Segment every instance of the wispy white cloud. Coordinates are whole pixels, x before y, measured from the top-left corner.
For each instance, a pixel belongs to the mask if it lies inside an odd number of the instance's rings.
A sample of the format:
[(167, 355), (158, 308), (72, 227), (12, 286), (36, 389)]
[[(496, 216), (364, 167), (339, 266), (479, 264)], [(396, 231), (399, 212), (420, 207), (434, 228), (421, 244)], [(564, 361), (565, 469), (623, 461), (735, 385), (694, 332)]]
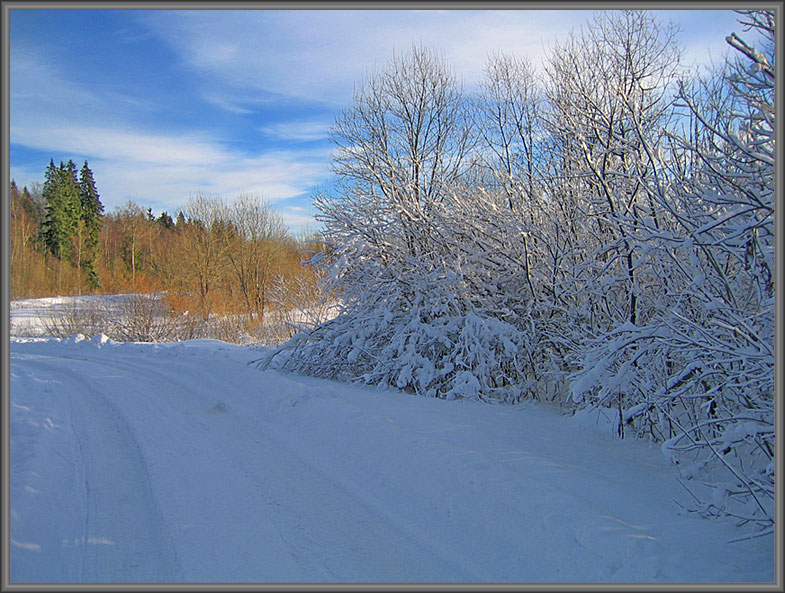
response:
[(304, 209), (296, 207), (288, 207), (283, 205), (279, 205), (276, 209), (284, 222), (291, 230), (295, 235), (306, 235), (317, 232), (321, 225), (316, 220), (313, 215), (307, 213)]
[[(88, 159), (95, 175), (105, 206), (118, 205), (130, 200), (160, 208), (173, 209), (183, 204), (189, 194), (200, 191), (230, 197), (244, 191), (258, 193), (273, 202), (304, 194), (328, 174), (329, 152), (325, 150), (265, 152), (249, 156), (203, 137), (197, 136), (155, 134), (129, 130), (81, 127), (13, 129), (13, 134), (25, 147), (71, 155), (74, 160)], [(12, 174), (23, 180), (26, 170), (12, 168)]]
[(273, 202), (302, 195), (306, 193), (329, 174), (329, 154), (326, 149), (307, 151), (285, 151), (267, 152), (258, 156), (233, 159), (227, 162), (227, 167), (214, 170), (211, 178), (215, 188), (223, 188), (221, 193), (230, 195), (243, 191), (258, 193)]
[(331, 127), (331, 120), (324, 121), (285, 121), (266, 126), (260, 130), (263, 134), (284, 140), (289, 140), (298, 142), (322, 140), (327, 138)]
[[(304, 150), (272, 151), (261, 140), (256, 146), (245, 144), (242, 149), (232, 142), (230, 132), (212, 132), (205, 128), (182, 126), (162, 118), (160, 126), (135, 124), (133, 112), (126, 109), (131, 102), (120, 102), (116, 96), (103, 95), (69, 81), (32, 52), (15, 52), (13, 56), (11, 142), (15, 146), (42, 152), (57, 160), (89, 161), (107, 210), (131, 200), (145, 206), (172, 211), (184, 204), (190, 194), (200, 191), (230, 197), (244, 191), (259, 193), (273, 202), (307, 194), (310, 188), (328, 174), (329, 150), (309, 146)], [(49, 156), (42, 163), (11, 162), (11, 176), (24, 186), (41, 179)], [(317, 139), (318, 126), (312, 122), (296, 122), (271, 128), (281, 138)]]
[(9, 97), (12, 103), (20, 106), (37, 107), (45, 113), (47, 108), (73, 106), (88, 109), (101, 109), (101, 102), (99, 97), (82, 87), (62, 78), (55, 68), (43, 57), (37, 55), (32, 48), (12, 46), (11, 53), (13, 59), (9, 60), (10, 80)]
[[(255, 90), (261, 95), (280, 96), (344, 106), (351, 98), (352, 87), (368, 69), (385, 64), (394, 51), (406, 51), (414, 42), (442, 50), (448, 62), (469, 86), (480, 80), (487, 57), (497, 51), (529, 57), (535, 65), (541, 62), (549, 46), (589, 20), (593, 11), (515, 10), (408, 10), (404, 11), (348, 10), (252, 10), (248, 11), (174, 11), (148, 19), (147, 25), (169, 44), (185, 63), (208, 79), (236, 89)], [(719, 45), (727, 32), (725, 23), (734, 21), (731, 11), (704, 12), (703, 32), (715, 32)], [(705, 60), (706, 39), (696, 40), (692, 31), (681, 40), (690, 56)], [(663, 11), (665, 18), (683, 18), (687, 11)]]
[(66, 75), (48, 52), (36, 47), (29, 47), (16, 43), (11, 47), (9, 96), (12, 122), (31, 120), (39, 122), (67, 122), (94, 125), (115, 121), (119, 118), (125, 119), (131, 114), (163, 113), (166, 106), (156, 98), (133, 93), (134, 88), (111, 85), (77, 83)]
[(162, 166), (173, 166), (194, 163), (212, 163), (227, 160), (229, 154), (197, 134), (164, 135), (127, 130), (86, 126), (62, 125), (55, 127), (28, 126), (24, 127), (11, 124), (11, 137), (19, 144), (40, 150), (56, 150), (94, 158), (98, 158), (136, 163), (152, 163)]
[(248, 102), (240, 101), (229, 94), (222, 93), (218, 91), (209, 91), (202, 94), (202, 99), (207, 102), (222, 110), (237, 114), (246, 115), (254, 113), (254, 110), (242, 105)]

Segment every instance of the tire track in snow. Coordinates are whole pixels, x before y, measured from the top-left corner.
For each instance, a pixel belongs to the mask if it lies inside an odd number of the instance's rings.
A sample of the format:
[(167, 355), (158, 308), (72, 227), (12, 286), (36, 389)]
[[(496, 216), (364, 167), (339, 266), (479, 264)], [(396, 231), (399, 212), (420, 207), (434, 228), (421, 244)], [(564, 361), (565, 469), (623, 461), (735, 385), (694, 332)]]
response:
[[(443, 542), (437, 540), (438, 535), (428, 531), (403, 509), (386, 508), (367, 485), (359, 484), (333, 472), (326, 472), (307, 451), (300, 451), (287, 465), (291, 467), (302, 466), (296, 473), (302, 482), (312, 484), (332, 482), (332, 487), (321, 486), (321, 490), (330, 492), (331, 505), (326, 505), (324, 500), (313, 499), (294, 504), (290, 495), (301, 487), (298, 483), (290, 482), (291, 469), (281, 472), (277, 482), (290, 484), (289, 488), (274, 488), (268, 485), (266, 495), (280, 512), (272, 517), (280, 529), (281, 537), (292, 550), (292, 555), (310, 578), (318, 578), (334, 573), (318, 559), (326, 553), (329, 557), (329, 545), (323, 542), (320, 550), (313, 540), (313, 534), (325, 531), (318, 524), (325, 513), (303, 518), (301, 514), (303, 508), (334, 508), (333, 513), (342, 513), (347, 500), (356, 500), (355, 508), (362, 507), (366, 510), (365, 524), (353, 517), (346, 518), (344, 523), (357, 525), (355, 535), (348, 539), (365, 542), (362, 547), (373, 547), (386, 538), (400, 542), (398, 548), (419, 549), (422, 555), (440, 559), (440, 571), (432, 566), (425, 578), (482, 581), (483, 570), (472, 565), (471, 560), (446, 551)], [(204, 408), (216, 398), (203, 395), (202, 390), (212, 393), (227, 388), (224, 383), (212, 387), (203, 376), (198, 384), (199, 390), (193, 391), (194, 385), (172, 380), (165, 365), (182, 360), (182, 368), (189, 367), (187, 357), (157, 358), (144, 366), (131, 361), (136, 350), (128, 349), (128, 358), (106, 360), (104, 352), (92, 352), (89, 358), (102, 366), (122, 370), (137, 369), (135, 380), (143, 381), (152, 387), (151, 393), (176, 394), (186, 406)], [(476, 452), (448, 441), (397, 425), (412, 437), (438, 441), (439, 446), (446, 446), (474, 456)], [(281, 447), (285, 447), (291, 455), (296, 455), (291, 447), (283, 445), (280, 433), (274, 444), (267, 443), (267, 449), (277, 451), (267, 456), (282, 458)], [(341, 402), (361, 410), (368, 417), (387, 420), (385, 416), (343, 398), (337, 398)], [(381, 522), (389, 527), (375, 527), (379, 537), (370, 539), (361, 531), (369, 531), (368, 522)], [(300, 391), (311, 392), (316, 386), (303, 384), (290, 378)], [(321, 476), (304, 477), (306, 464), (312, 471), (320, 472)], [(89, 357), (83, 356), (64, 355), (63, 358), (86, 361)], [(169, 401), (171, 397), (154, 398), (159, 403)], [(225, 460), (230, 464), (237, 464), (236, 456)], [(247, 434), (258, 438), (258, 431), (248, 430)], [(396, 580), (405, 580), (400, 568)], [(164, 381), (172, 388), (167, 390), (160, 387)], [(398, 534), (398, 539), (389, 537), (391, 530)], [(411, 559), (400, 565), (413, 565)], [(288, 513), (284, 519), (282, 508)], [(449, 571), (444, 570), (445, 565), (451, 567)], [(260, 382), (265, 375), (259, 373)], [(173, 375), (178, 377), (182, 374), (178, 372)]]
[[(308, 378), (243, 372), (240, 351), (224, 356), (213, 348), (161, 348), (162, 356), (145, 347), (89, 347), (77, 351), (69, 344), (62, 357), (95, 388), (120, 389), (108, 398), (125, 417), (146, 459), (153, 491), (176, 483), (161, 481), (161, 467), (178, 469), (176, 493), (161, 493), (167, 519), (175, 528), (178, 552), (205, 535), (204, 550), (192, 551), (183, 565), (189, 581), (199, 581), (201, 575), (235, 582), (392, 581), (411, 580), (434, 581), (485, 580), (527, 582), (561, 580), (565, 582), (675, 580), (685, 575), (711, 581), (719, 575), (732, 582), (735, 574), (748, 574), (749, 554), (723, 550), (708, 540), (724, 531), (708, 529), (690, 517), (676, 518), (659, 500), (670, 491), (647, 477), (647, 467), (657, 473), (657, 464), (628, 465), (637, 455), (619, 455), (591, 438), (561, 445), (548, 439), (549, 422), (530, 419), (522, 424), (535, 436), (515, 439), (515, 423), (499, 422), (497, 434), (492, 430), (497, 415), (465, 422), (469, 432), (452, 434), (454, 420), (461, 421), (465, 411), (449, 415), (448, 422), (427, 417), (434, 406), (408, 405), (398, 398), (375, 407), (360, 393), (343, 393), (352, 386), (324, 383)], [(166, 444), (167, 433), (155, 434), (171, 419), (175, 444), (165, 460), (156, 448)], [(564, 459), (587, 464), (586, 472), (568, 472)], [(437, 496), (440, 513), (451, 508), (452, 519), (430, 517)], [(465, 557), (490, 570), (486, 572), (460, 565)], [(657, 509), (640, 513), (635, 497)], [(219, 562), (200, 570), (195, 558)], [(171, 510), (178, 501), (189, 507), (178, 515)], [(521, 458), (509, 463), (503, 451)], [(146, 427), (148, 420), (158, 425), (154, 432)], [(555, 430), (562, 440), (572, 432)], [(582, 496), (600, 506), (582, 504)], [(217, 518), (199, 516), (217, 510)], [(25, 545), (39, 540), (17, 538)], [(382, 449), (379, 456), (365, 445)], [(711, 558), (699, 551), (711, 548)]]
[(63, 546), (80, 549), (79, 582), (117, 581), (162, 582), (182, 580), (182, 571), (178, 562), (176, 551), (157, 503), (138, 442), (121, 413), (77, 371), (55, 362), (63, 357), (47, 355), (27, 358), (22, 364), (31, 365), (60, 377), (67, 376), (71, 384), (81, 389), (80, 393), (64, 392), (70, 411), (69, 423), (75, 437), (85, 504), (83, 511), (82, 532), (78, 534), (63, 534)]
[[(391, 549), (416, 551), (399, 560), (392, 560), (375, 571), (369, 570), (370, 557), (354, 566), (354, 575), (366, 572), (371, 580), (386, 571), (394, 571), (391, 580), (483, 580), (482, 571), (465, 558), (453, 559), (439, 543), (402, 517), (389, 510), (358, 484), (350, 483), (327, 471), (302, 452), (295, 451), (271, 423), (261, 418), (254, 418), (264, 424), (266, 430), (261, 434), (258, 426), (236, 414), (225, 419), (233, 425), (234, 444), (236, 448), (252, 443), (258, 446), (247, 452), (244, 465), (238, 468), (251, 478), (276, 473), (276, 480), (264, 480), (263, 497), (279, 511), (272, 518), (281, 531), (280, 535), (310, 579), (329, 577), (325, 580), (353, 578), (344, 568), (331, 568), (320, 559), (336, 554), (330, 548), (336, 544), (349, 546), (357, 558), (372, 550), (379, 556), (391, 555)], [(325, 540), (324, 521), (329, 521), (337, 532), (347, 531), (347, 526), (354, 526), (354, 533), (345, 535), (344, 541)], [(178, 388), (178, 392), (188, 391), (190, 387), (159, 371), (155, 376)], [(125, 360), (121, 363), (109, 363), (118, 368), (135, 367), (148, 373), (150, 369)], [(293, 493), (312, 493), (308, 500), (293, 500)], [(245, 439), (237, 439), (236, 424), (244, 426)], [(224, 386), (210, 386), (200, 381), (200, 388), (213, 392)], [(233, 454), (226, 461), (238, 467), (238, 456)], [(409, 577), (416, 572), (415, 565), (420, 565), (420, 578)], [(303, 516), (304, 509), (315, 509), (313, 516)], [(260, 459), (258, 447), (266, 449), (266, 455)], [(202, 397), (203, 408), (212, 399)], [(278, 460), (272, 465), (263, 463), (268, 459)], [(247, 369), (245, 365), (236, 363), (240, 368)], [(347, 499), (356, 502), (347, 505)], [(378, 549), (381, 544), (386, 550)]]
[[(325, 470), (305, 454), (291, 448), (269, 422), (260, 419), (266, 430), (236, 414), (216, 415), (213, 423), (224, 421), (230, 424), (225, 436), (231, 436), (232, 444), (222, 449), (234, 453), (225, 459), (225, 465), (234, 467), (258, 485), (257, 492), (267, 508), (276, 508), (270, 517), (279, 530), (279, 536), (302, 571), (305, 580), (351, 580), (364, 573), (368, 580), (416, 581), (421, 580), (484, 581), (483, 572), (464, 557), (456, 558), (449, 554), (442, 545), (405, 518), (388, 509), (365, 488)], [(142, 365), (125, 358), (108, 360), (98, 353), (82, 353), (78, 356), (57, 353), (52, 356), (94, 364), (126, 372), (134, 370), (134, 380), (143, 382), (153, 388), (152, 393), (160, 394), (159, 405), (166, 405), (168, 394), (177, 394), (180, 401), (189, 406), (196, 404), (203, 413), (215, 398), (209, 395), (226, 389), (226, 385), (199, 381), (199, 389), (195, 393), (193, 384), (173, 379), (181, 373), (168, 374), (166, 364)], [(324, 558), (341, 558), (344, 563), (347, 555), (357, 560), (352, 567), (330, 565)], [(229, 361), (244, 370), (249, 367), (239, 362)], [(197, 413), (189, 421), (198, 423), (201, 418)], [(344, 549), (348, 554), (337, 554), (336, 546)], [(183, 415), (181, 410), (171, 409), (168, 413)], [(241, 448), (245, 450), (242, 463), (239, 462)], [(172, 389), (161, 389), (161, 383), (166, 383)], [(163, 360), (177, 362), (177, 356)], [(213, 440), (220, 435), (209, 433)], [(340, 533), (338, 542), (333, 536)]]
[[(386, 571), (395, 571), (389, 580), (427, 580), (478, 581), (487, 580), (482, 569), (466, 557), (455, 558), (447, 552), (444, 546), (419, 526), (387, 507), (377, 499), (371, 491), (354, 481), (326, 470), (305, 451), (293, 448), (289, 439), (277, 430), (272, 422), (258, 417), (253, 420), (263, 423), (266, 429), (261, 435), (258, 426), (235, 413), (231, 418), (235, 437), (237, 423), (245, 427), (246, 439), (234, 439), (237, 447), (245, 443), (264, 444), (268, 451), (265, 457), (279, 460), (274, 467), (267, 465), (264, 470), (268, 475), (271, 471), (279, 473), (277, 479), (267, 483), (265, 496), (280, 510), (273, 518), (280, 528), (282, 538), (292, 550), (292, 556), (308, 570), (326, 571), (330, 577), (353, 578), (345, 570), (337, 574), (320, 559), (333, 554), (336, 541), (323, 541), (321, 550), (313, 537), (326, 530), (321, 525), (327, 514), (339, 533), (341, 525), (355, 525), (354, 535), (344, 537), (358, 557), (362, 548), (376, 550), (382, 542), (386, 542), (385, 550), (377, 550), (380, 556), (389, 555), (396, 541), (398, 550), (417, 550), (403, 559), (389, 562), (387, 567), (378, 567), (377, 572), (368, 572), (368, 564), (358, 562), (353, 575), (366, 571), (369, 578), (377, 578)], [(292, 492), (303, 491), (302, 482), (310, 485), (309, 492), (320, 492), (319, 496), (306, 501), (292, 502)], [(259, 462), (258, 451), (251, 451), (245, 464), (253, 465)], [(168, 376), (156, 374), (181, 389), (186, 387)], [(303, 509), (320, 509), (313, 517), (303, 517)], [(284, 508), (289, 509), (288, 520), (283, 520), (281, 513)], [(233, 455), (228, 461), (237, 465), (237, 456)], [(283, 483), (289, 483), (289, 488), (276, 487)], [(368, 535), (371, 529), (376, 529), (376, 536)], [(411, 577), (419, 569), (421, 577)], [(251, 468), (246, 465), (240, 469), (247, 472)], [(231, 361), (246, 370), (246, 365)], [(283, 457), (289, 460), (285, 463), (279, 463)], [(347, 505), (346, 500), (353, 500), (354, 504)], [(255, 378), (258, 371), (250, 371)], [(270, 499), (270, 490), (276, 491)], [(300, 466), (294, 473), (291, 468)], [(258, 471), (249, 475), (260, 475)]]
[[(429, 532), (405, 515), (407, 509), (388, 508), (379, 502), (372, 489), (333, 472), (326, 472), (307, 450), (292, 448), (293, 442), (269, 424), (267, 435), (277, 434), (276, 443), (267, 443), (268, 450), (279, 450), (267, 455), (282, 458), (281, 447), (294, 457), (277, 480), (282, 483), (289, 481), (292, 467), (302, 466), (297, 473), (302, 481), (313, 485), (322, 482), (321, 491), (335, 493), (323, 495), (336, 502), (326, 505), (324, 499), (292, 503), (291, 494), (301, 487), (291, 481), (289, 490), (279, 488), (273, 497), (278, 513), (272, 518), (280, 530), (280, 537), (289, 548), (293, 558), (310, 579), (334, 580), (335, 574), (319, 560), (330, 550), (326, 543), (321, 550), (312, 538), (323, 528), (316, 527), (321, 517), (302, 517), (302, 508), (330, 507), (342, 514), (347, 498), (356, 501), (355, 508), (362, 507), (368, 512), (363, 529), (368, 530), (368, 521), (385, 522), (390, 528), (379, 537), (393, 540), (390, 531), (398, 533), (400, 543), (399, 548), (419, 549), (432, 558), (440, 559), (440, 569), (433, 568), (441, 577), (429, 572), (425, 580), (486, 581), (481, 567), (469, 558), (455, 558), (436, 534)], [(462, 464), (495, 466), (507, 480), (491, 472), (497, 481), (510, 482), (509, 487), (518, 488), (522, 484), (538, 483), (539, 497), (543, 488), (553, 494), (545, 497), (553, 500), (553, 495), (568, 500), (577, 500), (595, 512), (612, 512), (595, 500), (567, 488), (563, 481), (523, 473), (487, 453), (454, 441), (393, 422), (397, 428), (408, 435), (407, 440), (424, 443), (419, 447), (426, 451), (433, 451), (431, 444), (459, 452), (461, 456), (448, 456), (454, 460), (463, 459)], [(194, 392), (193, 385), (174, 380), (172, 376), (182, 376), (178, 371), (171, 376), (164, 362), (152, 373), (150, 365), (137, 364), (124, 357), (121, 362), (108, 361), (99, 356), (95, 360), (121, 370), (136, 369), (140, 380), (150, 385), (159, 393), (167, 393), (160, 388), (161, 380), (176, 388), (168, 393), (188, 394), (185, 405), (206, 408), (216, 400), (208, 394), (226, 390), (225, 377), (221, 384), (209, 385), (210, 375), (199, 381), (199, 390)], [(354, 401), (331, 390), (330, 397), (379, 421), (390, 421), (389, 415)], [(319, 387), (296, 377), (286, 376), (288, 382), (306, 394)], [(562, 525), (563, 537), (576, 538), (585, 525)], [(182, 362), (183, 369), (188, 367), (187, 356), (158, 359), (170, 362)], [(368, 542), (363, 546), (375, 546), (363, 533), (358, 533), (354, 539)], [(319, 475), (305, 479), (305, 467)], [(237, 457), (227, 457), (227, 463), (237, 466)], [(357, 523), (356, 518), (348, 517), (345, 524)], [(282, 520), (283, 509), (287, 509), (287, 520)], [(414, 567), (410, 558), (402, 564)], [(68, 358), (87, 360), (84, 356), (78, 357), (64, 356)], [(133, 356), (136, 350), (129, 350), (128, 355)], [(544, 519), (539, 528), (546, 529)], [(399, 576), (391, 580), (407, 580)], [(325, 487), (331, 481), (333, 488)], [(306, 400), (315, 396), (306, 395)], [(155, 381), (148, 379), (152, 374)]]
[(77, 429), (74, 423), (74, 419), (73, 398), (68, 397), (68, 409), (69, 413), (68, 424), (70, 431), (73, 436), (77, 446), (78, 458), (79, 476), (78, 480), (81, 486), (81, 499), (83, 514), (83, 518), (80, 536), (75, 540), (82, 544), (76, 546), (79, 551), (80, 562), (79, 560), (78, 582), (84, 582), (85, 578), (87, 558), (85, 551), (85, 546), (89, 536), (90, 512), (90, 480), (87, 470), (87, 466), (85, 458), (84, 448)]
[[(267, 467), (265, 473), (270, 476), (271, 470), (277, 474), (268, 489), (272, 494), (272, 502), (282, 510), (277, 517), (284, 539), (305, 555), (309, 566), (320, 565), (341, 580), (354, 580), (364, 573), (368, 580), (393, 581), (482, 581), (488, 578), (470, 559), (452, 557), (442, 545), (409, 521), (388, 508), (369, 491), (351, 480), (326, 470), (304, 452), (293, 447), (291, 441), (269, 422), (265, 421), (265, 432), (261, 437), (256, 433), (255, 442), (275, 451), (274, 455), (280, 462), (273, 468)], [(348, 555), (329, 548), (337, 545), (345, 549), (357, 561), (348, 572), (346, 567), (332, 569), (320, 559), (336, 555), (344, 557)], [(254, 433), (253, 425), (240, 418), (249, 443)], [(383, 566), (368, 564), (384, 556), (388, 557)], [(325, 537), (337, 532), (343, 534), (339, 542)], [(303, 510), (320, 509), (305, 517)], [(333, 525), (332, 529), (325, 529), (324, 522)], [(246, 469), (253, 470), (253, 459)]]

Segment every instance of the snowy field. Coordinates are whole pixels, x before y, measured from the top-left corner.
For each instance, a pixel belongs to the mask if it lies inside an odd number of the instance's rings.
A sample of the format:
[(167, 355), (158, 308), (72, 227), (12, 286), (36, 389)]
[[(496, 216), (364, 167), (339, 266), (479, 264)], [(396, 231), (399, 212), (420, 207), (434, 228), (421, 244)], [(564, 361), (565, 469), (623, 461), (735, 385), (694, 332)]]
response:
[(749, 534), (729, 521), (704, 519), (682, 511), (675, 501), (687, 496), (658, 446), (614, 439), (608, 428), (532, 404), (495, 406), (467, 401), (443, 401), (258, 370), (248, 363), (260, 357), (260, 350), (211, 340), (161, 344), (115, 343), (102, 336), (61, 339), (31, 336), (39, 318), (29, 306), (12, 303), (10, 423), (11, 582), (455, 582), (492, 583), (680, 582), (771, 583), (774, 579), (774, 536), (728, 543)]
[(46, 336), (47, 325), (65, 316), (71, 315), (75, 312), (85, 312), (92, 309), (108, 307), (110, 309), (119, 307), (131, 295), (104, 295), (98, 296), (91, 295), (75, 297), (53, 297), (34, 299), (21, 299), (10, 302), (10, 331), (12, 336), (23, 336), (27, 337)]

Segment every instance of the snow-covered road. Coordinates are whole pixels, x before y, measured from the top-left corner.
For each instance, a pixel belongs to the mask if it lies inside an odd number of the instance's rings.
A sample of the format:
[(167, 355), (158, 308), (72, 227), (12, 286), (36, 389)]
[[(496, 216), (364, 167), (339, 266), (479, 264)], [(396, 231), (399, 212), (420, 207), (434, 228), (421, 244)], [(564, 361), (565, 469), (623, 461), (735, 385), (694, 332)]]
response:
[(774, 545), (772, 536), (731, 544), (726, 542), (745, 533), (726, 521), (712, 521), (682, 513), (674, 501), (685, 496), (658, 447), (621, 440), (537, 405), (503, 406), (431, 399), (261, 371), (248, 365), (260, 352), (212, 340), (166, 344), (119, 344), (97, 337), (89, 340), (11, 339), (11, 581), (210, 582), (717, 582), (774, 581)]

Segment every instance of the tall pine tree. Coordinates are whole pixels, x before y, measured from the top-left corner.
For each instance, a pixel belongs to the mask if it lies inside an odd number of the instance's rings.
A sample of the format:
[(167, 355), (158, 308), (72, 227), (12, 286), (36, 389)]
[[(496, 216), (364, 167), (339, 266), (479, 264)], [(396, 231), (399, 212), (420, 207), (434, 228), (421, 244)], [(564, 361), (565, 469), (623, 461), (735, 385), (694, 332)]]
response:
[(45, 219), (42, 225), (42, 239), (48, 251), (58, 259), (72, 261), (74, 256), (73, 239), (76, 234), (80, 216), (81, 204), (75, 166), (72, 160), (66, 166), (61, 162), (58, 169), (51, 159), (45, 175), (45, 182), (43, 190), (43, 197), (45, 201)]
[(101, 219), (104, 208), (100, 201), (93, 174), (86, 160), (80, 170), (79, 181), (80, 209), (80, 220), (84, 230), (84, 246), (80, 264), (86, 273), (89, 286), (93, 288), (100, 286), (100, 280), (95, 267), (95, 261), (99, 252), (100, 240)]

